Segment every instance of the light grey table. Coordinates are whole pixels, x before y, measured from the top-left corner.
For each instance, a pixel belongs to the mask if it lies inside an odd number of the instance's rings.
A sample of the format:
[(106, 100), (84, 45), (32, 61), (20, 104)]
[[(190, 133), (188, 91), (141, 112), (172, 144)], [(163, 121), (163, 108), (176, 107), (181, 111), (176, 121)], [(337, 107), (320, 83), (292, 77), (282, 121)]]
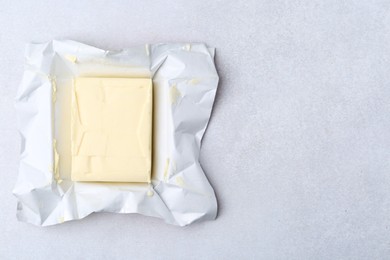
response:
[[(381, 259), (390, 257), (390, 4), (386, 1), (296, 1), (151, 1), (16, 1), (0, 0), (0, 259)], [(136, 44), (166, 42), (204, 42), (217, 48), (217, 64), (221, 79), (212, 118), (203, 141), (201, 162), (217, 194), (219, 202), (219, 215), (216, 221), (201, 223), (183, 228), (168, 225), (157, 219), (133, 215), (95, 214), (85, 219), (47, 228), (40, 228), (16, 221), (16, 200), (11, 193), (17, 177), (19, 143), (13, 101), (23, 70), (23, 44), (30, 41), (47, 41), (55, 38), (77, 40), (106, 49), (118, 49)]]

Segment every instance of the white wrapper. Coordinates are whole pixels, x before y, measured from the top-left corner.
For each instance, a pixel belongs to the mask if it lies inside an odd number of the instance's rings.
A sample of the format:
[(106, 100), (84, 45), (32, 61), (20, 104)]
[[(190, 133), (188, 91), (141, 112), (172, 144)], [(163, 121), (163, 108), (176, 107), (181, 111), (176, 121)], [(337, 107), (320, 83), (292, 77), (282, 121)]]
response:
[[(18, 199), (17, 216), (19, 220), (42, 226), (52, 225), (83, 218), (94, 212), (137, 213), (164, 219), (166, 223), (184, 226), (197, 221), (215, 219), (217, 212), (217, 204), (214, 192), (199, 163), (199, 156), (201, 140), (208, 123), (218, 83), (218, 77), (214, 63), (214, 49), (207, 47), (203, 44), (167, 44), (145, 45), (117, 51), (107, 51), (73, 41), (53, 41), (40, 44), (29, 44), (26, 49), (26, 69), (16, 97), (16, 102), (21, 140), (21, 156), (18, 180), (13, 192)], [(152, 180), (151, 184), (72, 182), (70, 178), (70, 119), (71, 87), (75, 78), (80, 76), (119, 77), (148, 77), (153, 79), (154, 96), (153, 125), (153, 159)]]

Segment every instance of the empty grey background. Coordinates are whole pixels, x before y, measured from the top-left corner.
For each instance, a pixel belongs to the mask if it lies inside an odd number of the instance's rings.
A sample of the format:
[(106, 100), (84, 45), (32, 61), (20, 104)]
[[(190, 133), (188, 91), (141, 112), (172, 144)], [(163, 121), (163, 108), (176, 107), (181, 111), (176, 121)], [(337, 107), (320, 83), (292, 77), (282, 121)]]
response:
[[(284, 1), (149, 1), (14, 1), (0, 0), (0, 259), (390, 259), (390, 1), (351, 1), (330, 0)], [(203, 140), (201, 162), (218, 196), (220, 214), (216, 220), (182, 228), (168, 225), (158, 219), (134, 215), (94, 214), (86, 219), (46, 228), (39, 228), (15, 220), (16, 200), (11, 193), (17, 177), (19, 144), (13, 100), (23, 72), (23, 49), (25, 43), (47, 41), (54, 38), (76, 40), (107, 49), (119, 49), (136, 44), (166, 42), (204, 42), (217, 48), (216, 62), (220, 76), (220, 84), (210, 124)]]

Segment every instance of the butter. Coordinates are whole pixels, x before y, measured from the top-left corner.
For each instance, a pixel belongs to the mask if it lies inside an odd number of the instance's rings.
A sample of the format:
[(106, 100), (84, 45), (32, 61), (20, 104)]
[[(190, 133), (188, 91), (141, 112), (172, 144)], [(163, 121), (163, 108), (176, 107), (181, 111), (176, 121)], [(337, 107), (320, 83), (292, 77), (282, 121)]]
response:
[(71, 145), (72, 161), (71, 180), (76, 181), (121, 182), (150, 182), (151, 178), (152, 113), (152, 79), (138, 78), (77, 78), (73, 84), (72, 95), (71, 134)]

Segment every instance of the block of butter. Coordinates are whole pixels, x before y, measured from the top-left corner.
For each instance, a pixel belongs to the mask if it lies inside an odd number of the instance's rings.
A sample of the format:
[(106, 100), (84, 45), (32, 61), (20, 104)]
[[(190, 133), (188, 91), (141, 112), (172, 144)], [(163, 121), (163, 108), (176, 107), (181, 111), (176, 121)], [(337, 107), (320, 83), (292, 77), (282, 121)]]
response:
[(152, 80), (144, 78), (85, 78), (75, 78), (72, 91), (71, 118), (71, 152), (72, 156), (71, 173), (71, 181), (114, 182), (150, 182), (151, 178), (152, 112)]

